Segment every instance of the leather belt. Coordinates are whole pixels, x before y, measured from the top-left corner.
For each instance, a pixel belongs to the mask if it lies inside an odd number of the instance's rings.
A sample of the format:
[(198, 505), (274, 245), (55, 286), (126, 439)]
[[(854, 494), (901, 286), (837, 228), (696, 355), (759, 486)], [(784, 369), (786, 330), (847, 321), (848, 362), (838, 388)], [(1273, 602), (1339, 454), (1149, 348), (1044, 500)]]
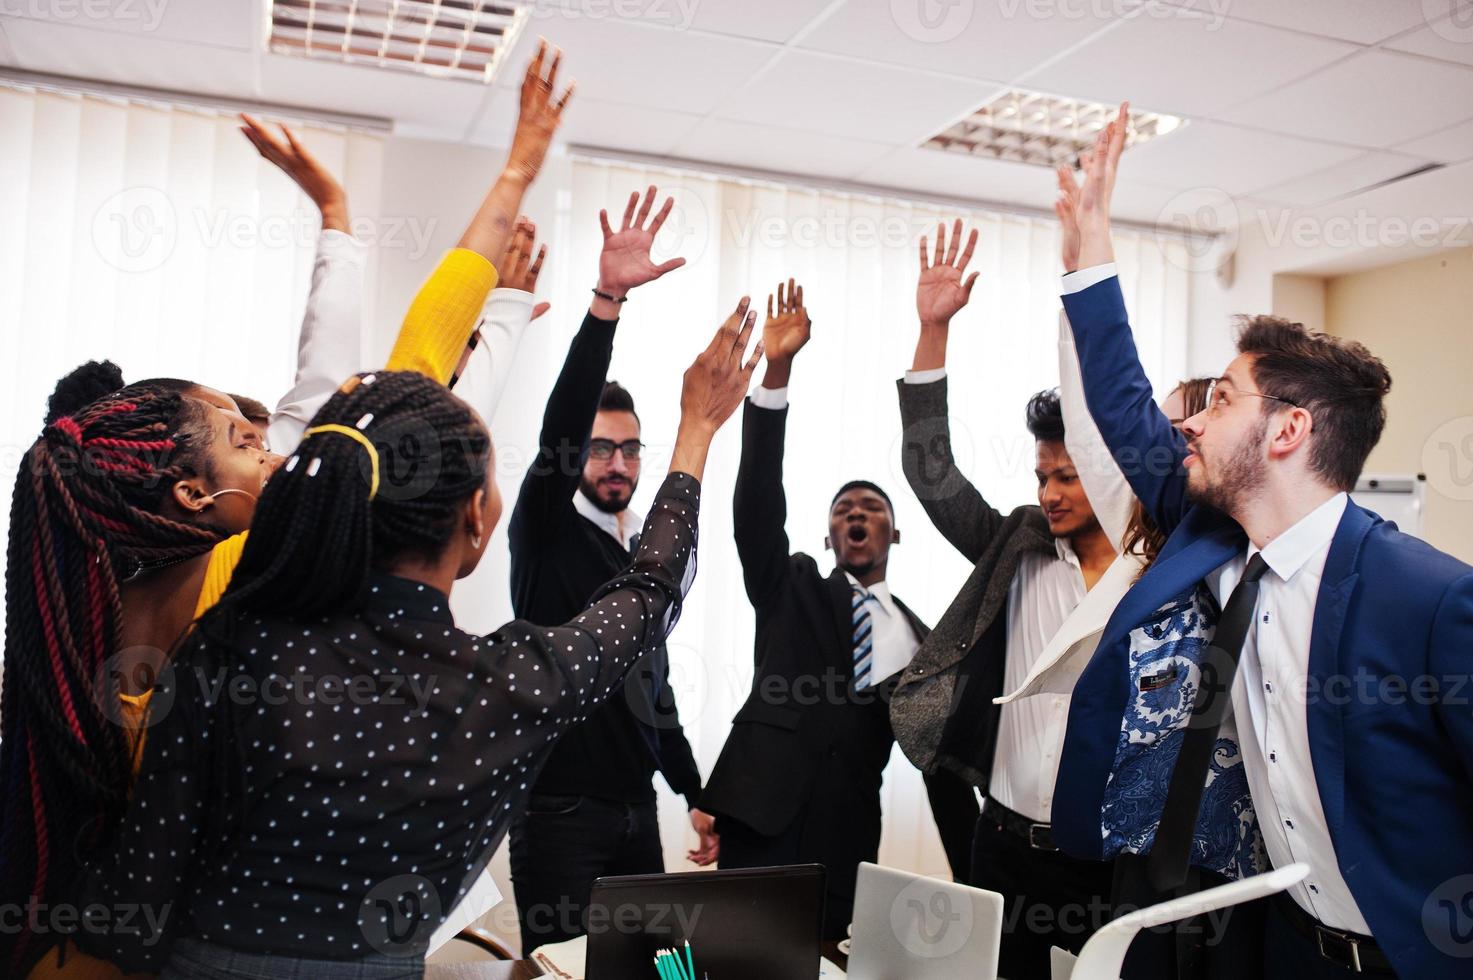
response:
[(1052, 838), (1050, 824), (1034, 821), (997, 803), (989, 797), (984, 804), (982, 811), (985, 817), (1004, 829), (1023, 839), (1032, 849), (1051, 852), (1059, 851)]

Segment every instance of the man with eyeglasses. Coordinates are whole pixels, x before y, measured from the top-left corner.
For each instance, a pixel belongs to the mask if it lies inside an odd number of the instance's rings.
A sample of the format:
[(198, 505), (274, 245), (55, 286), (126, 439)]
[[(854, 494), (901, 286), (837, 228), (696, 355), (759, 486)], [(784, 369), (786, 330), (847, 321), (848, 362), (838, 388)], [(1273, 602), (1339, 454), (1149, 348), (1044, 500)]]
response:
[[(547, 402), (536, 459), (525, 476), (509, 525), (513, 609), (517, 616), (537, 624), (558, 624), (576, 617), (601, 584), (629, 565), (644, 519), (629, 507), (640, 476), (640, 423), (629, 392), (606, 379), (619, 315), (630, 291), (685, 263), (681, 258), (654, 265), (649, 250), (674, 201), (670, 200), (651, 218), (656, 189), (650, 186), (641, 207), (638, 194), (632, 195), (617, 233), (601, 213), (604, 241), (593, 301)], [(606, 876), (660, 873), (664, 867), (653, 778), (656, 771), (688, 802), (701, 845), (688, 856), (699, 865), (715, 863), (719, 846), (712, 818), (693, 808), (702, 790), (701, 776), (681, 727), (668, 677), (668, 661), (664, 647), (641, 658), (625, 681), (623, 695), (607, 701), (563, 736), (533, 785), (524, 812), (511, 826), (509, 855), (524, 956), (538, 946), (572, 939), (586, 931), (585, 913), (594, 879)], [(535, 726), (543, 721), (528, 716), (521, 722)]]
[(1064, 303), (1074, 332), (1090, 411), (1145, 507), (1168, 537), (1158, 559), (1117, 608), (1075, 687), (1058, 783), (1054, 840), (1084, 858), (1101, 852), (1100, 806), (1112, 779), (1123, 713), (1150, 695), (1129, 685), (1128, 661), (1140, 648), (1176, 638), (1159, 630), (1142, 634), (1165, 604), (1196, 594), (1201, 615), (1180, 626), (1200, 639), (1168, 668), (1198, 675), (1191, 705), (1157, 705), (1160, 712), (1184, 715), (1176, 731), (1155, 733), (1160, 765), (1132, 788), (1134, 806), (1161, 813), (1146, 855), (1151, 886), (1163, 894), (1180, 893), (1203, 843), (1240, 831), (1231, 818), (1199, 828), (1221, 761), (1211, 751), (1220, 726), (1231, 712), (1268, 860), (1276, 867), (1306, 864), (1308, 875), (1267, 904), (1262, 957), (1233, 975), (1276, 980), (1369, 976), (1442, 977), (1467, 975), (1473, 940), (1466, 924), (1473, 882), (1473, 717), (1465, 691), (1473, 658), (1473, 569), (1360, 507), (1348, 495), (1384, 428), (1391, 377), (1384, 364), (1361, 345), (1268, 315), (1241, 319), (1237, 355), (1212, 387), (1206, 408), (1174, 430), (1150, 399), (1150, 386), (1134, 349), (1110, 239), (1109, 201), (1128, 123), (1127, 106), (1096, 143), (1078, 199), (1079, 269), (1064, 277)]

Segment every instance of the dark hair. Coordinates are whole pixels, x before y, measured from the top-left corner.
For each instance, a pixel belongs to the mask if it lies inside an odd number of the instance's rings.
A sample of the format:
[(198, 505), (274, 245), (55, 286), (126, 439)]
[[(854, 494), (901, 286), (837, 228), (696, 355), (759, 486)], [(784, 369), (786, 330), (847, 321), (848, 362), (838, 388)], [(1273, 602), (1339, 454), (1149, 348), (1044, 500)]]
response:
[(60, 417), (74, 414), (92, 402), (123, 388), (125, 384), (121, 367), (109, 360), (99, 361), (89, 361), (79, 366), (60, 379), (47, 403), (45, 422), (48, 426)]
[(635, 409), (635, 404), (631, 393), (616, 381), (611, 380), (606, 382), (601, 394), (598, 409), (600, 411), (627, 412), (634, 415), (638, 422), (638, 415)]
[(253, 424), (268, 424), (272, 412), (261, 402), (247, 396), (232, 394), (228, 396), (235, 401), (243, 417)]
[(407, 555), (439, 556), (449, 541), (463, 502), (486, 484), (490, 434), (468, 406), (441, 385), (416, 372), (381, 372), (352, 379), (333, 395), (313, 419), (313, 426), (340, 425), (361, 431), (378, 453), (380, 486), (370, 500), (371, 461), (367, 449), (354, 439), (336, 432), (308, 434), (289, 461), (272, 478), (255, 511), (250, 536), (220, 608), (294, 617), (319, 616), (360, 607), (365, 598), (370, 571)]
[[(1383, 399), (1391, 387), (1391, 376), (1384, 363), (1360, 343), (1330, 336), (1277, 316), (1239, 317), (1238, 351), (1253, 356), (1252, 375), (1261, 392), (1287, 401), (1308, 411), (1313, 420), (1309, 463), (1327, 484), (1342, 490), (1353, 490), (1367, 458), (1384, 431), (1386, 412)], [(1278, 411), (1282, 403), (1262, 398), (1264, 412)]]
[(885, 501), (893, 516), (894, 512), (893, 502), (884, 490), (874, 483), (863, 480), (853, 480), (841, 486), (832, 499), (830, 506), (831, 510), (841, 496), (854, 489), (868, 489), (879, 495)]
[[(122, 612), (119, 583), (142, 568), (203, 555), (226, 535), (212, 526), (179, 522), (162, 515), (174, 482), (207, 471), (212, 408), (199, 401), (148, 384), (129, 386), (53, 419), (23, 458), (12, 499), (6, 573), (6, 608), (3, 690), (0, 701), (0, 906), (32, 897), (43, 903), (74, 900), (81, 854), (121, 817), (131, 779), (134, 742), (129, 729), (117, 722), (119, 682), (109, 662), (117, 651)], [(53, 943), (23, 931), (7, 935), (0, 966), (7, 975), (20, 975)], [(64, 378), (52, 406), (69, 406), (80, 396), (81, 380), (75, 371)], [(84, 365), (88, 377), (104, 377), (104, 372)]]
[(1037, 441), (1063, 442), (1065, 438), (1065, 430), (1063, 413), (1057, 389), (1047, 389), (1036, 394), (1029, 400), (1026, 410), (1026, 423), (1029, 431)]
[[(1144, 563), (1142, 573), (1154, 563), (1165, 544), (1166, 536), (1146, 512), (1142, 504), (1137, 500), (1124, 536), (1123, 553), (1141, 555)], [(1183, 418), (1190, 418), (1205, 410), (1207, 392), (1214, 379), (1202, 377), (1181, 381), (1175, 390), (1181, 392), (1183, 399)]]

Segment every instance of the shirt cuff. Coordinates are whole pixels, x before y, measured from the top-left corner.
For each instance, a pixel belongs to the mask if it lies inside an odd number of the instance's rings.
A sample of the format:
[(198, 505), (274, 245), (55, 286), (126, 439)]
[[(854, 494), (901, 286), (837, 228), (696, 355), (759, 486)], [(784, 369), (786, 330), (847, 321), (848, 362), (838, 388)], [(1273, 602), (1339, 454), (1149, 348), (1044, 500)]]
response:
[(906, 371), (904, 378), (904, 384), (927, 384), (946, 379), (946, 371), (945, 367), (931, 369)]
[(490, 318), (495, 312), (504, 310), (509, 313), (524, 312), (530, 321), (530, 312), (534, 308), (535, 300), (534, 294), (528, 291), (498, 286), (490, 293), (485, 310), (486, 317)]
[(1062, 278), (1062, 294), (1069, 295), (1080, 292), (1117, 275), (1117, 267), (1115, 263), (1111, 262), (1065, 274)]
[(782, 410), (788, 406), (787, 387), (772, 389), (759, 386), (752, 391), (750, 398), (753, 405), (759, 408), (771, 410)]
[(366, 243), (347, 233), (334, 229), (323, 229), (320, 233), (317, 246), (319, 252), (337, 259), (350, 260), (361, 265), (366, 262), (368, 248)]

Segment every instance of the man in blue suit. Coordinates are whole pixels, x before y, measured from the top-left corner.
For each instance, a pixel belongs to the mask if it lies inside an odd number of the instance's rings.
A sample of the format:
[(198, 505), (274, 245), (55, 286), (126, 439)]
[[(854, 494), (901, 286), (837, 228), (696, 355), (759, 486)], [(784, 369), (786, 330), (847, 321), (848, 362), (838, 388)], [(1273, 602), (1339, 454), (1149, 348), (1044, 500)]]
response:
[[(1065, 276), (1063, 301), (1075, 334), (1090, 412), (1148, 512), (1170, 537), (1156, 562), (1117, 608), (1074, 692), (1055, 801), (1054, 841), (1081, 858), (1107, 857), (1102, 816), (1132, 705), (1176, 676), (1190, 679), (1180, 735), (1153, 741), (1162, 753), (1176, 753), (1136, 803), (1160, 812), (1148, 858), (1150, 879), (1164, 894), (1179, 886), (1207, 836), (1236, 830), (1199, 824), (1213, 738), (1230, 705), (1268, 858), (1276, 866), (1306, 862), (1310, 874), (1268, 908), (1263, 976), (1296, 980), (1363, 974), (1416, 978), (1467, 975), (1473, 965), (1468, 919), (1473, 861), (1473, 569), (1399, 530), (1347, 498), (1384, 426), (1389, 373), (1365, 348), (1270, 316), (1244, 320), (1237, 355), (1209, 393), (1208, 408), (1175, 430), (1157, 407), (1133, 344), (1110, 243), (1109, 203), (1128, 118), (1126, 106), (1098, 140), (1075, 205), (1081, 241), (1079, 269)], [(1206, 589), (1216, 632), (1147, 679), (1133, 675), (1133, 659), (1162, 640), (1160, 612), (1184, 595)]]

